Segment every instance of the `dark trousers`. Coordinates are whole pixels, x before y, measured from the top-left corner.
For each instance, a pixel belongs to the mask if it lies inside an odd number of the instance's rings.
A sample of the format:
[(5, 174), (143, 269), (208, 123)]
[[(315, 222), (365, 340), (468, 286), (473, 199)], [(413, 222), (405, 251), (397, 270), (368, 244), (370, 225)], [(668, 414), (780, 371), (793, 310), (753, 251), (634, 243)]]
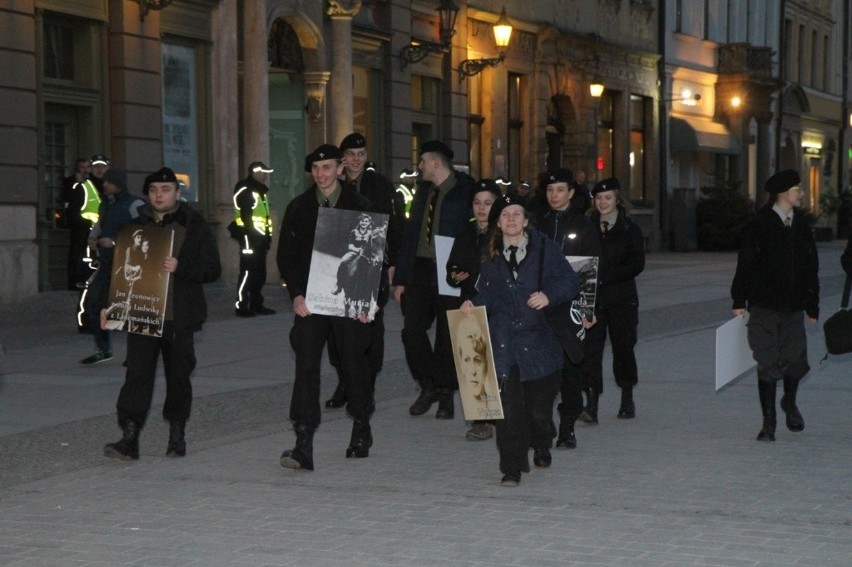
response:
[(84, 226), (80, 227), (72, 227), (69, 232), (69, 247), (67, 259), (67, 276), (69, 289), (77, 289), (77, 284), (81, 283), (86, 281), (91, 273), (87, 263), (83, 262), (88, 247), (87, 240), (90, 230), (90, 226)]
[(341, 373), (347, 396), (347, 412), (356, 420), (369, 420), (374, 410), (373, 386), (367, 352), (370, 346), (371, 333), (365, 324), (353, 319), (320, 315), (310, 315), (304, 318), (296, 315), (290, 334), (290, 342), (295, 354), (295, 376), (290, 407), (290, 418), (294, 424), (317, 428), (321, 421), (320, 394), (320, 376), (322, 356), (326, 342), (333, 342), (340, 357)]
[(756, 307), (751, 307), (748, 325), (748, 341), (757, 365), (758, 379), (768, 382), (777, 382), (785, 379), (797, 382), (806, 375), (810, 369), (807, 358), (807, 340), (804, 322), (804, 316), (801, 311), (791, 312), (782, 312)]
[[(100, 322), (101, 299), (107, 295), (110, 283), (110, 277), (111, 265), (102, 265), (98, 268), (98, 272), (86, 292), (85, 303), (85, 312), (89, 328), (94, 336), (97, 350), (107, 352), (111, 352), (111, 341), (109, 331), (101, 329)], [(108, 304), (103, 307), (109, 307)]]
[(122, 429), (128, 421), (133, 421), (141, 427), (145, 424), (152, 400), (157, 366), (160, 353), (162, 354), (166, 385), (166, 396), (162, 415), (165, 420), (171, 422), (189, 420), (192, 402), (192, 389), (190, 377), (196, 365), (196, 358), (194, 348), (194, 333), (190, 332), (175, 333), (172, 322), (168, 321), (164, 325), (162, 338), (132, 333), (127, 334), (127, 369), (124, 384), (121, 389), (117, 403), (118, 422)]
[(602, 364), (605, 344), (608, 332), (610, 339), (613, 357), (613, 372), (616, 383), (620, 388), (631, 388), (638, 383), (638, 373), (634, 349), (637, 339), (638, 315), (638, 304), (623, 304), (618, 306), (600, 307), (596, 309), (597, 323), (586, 331), (584, 350), (585, 356), (581, 366), (584, 387), (593, 390), (599, 394), (603, 394)]
[(242, 311), (256, 312), (263, 307), (264, 298), (261, 291), (267, 280), (266, 255), (267, 251), (261, 247), (257, 247), (252, 254), (240, 253), (240, 273), (238, 283), (236, 308)]
[(562, 378), (560, 372), (555, 372), (537, 380), (521, 381), (518, 367), (514, 365), (501, 391), (501, 398), (504, 414), (504, 420), (496, 420), (496, 440), (500, 458), (500, 471), (504, 473), (512, 471), (530, 472), (528, 454), (530, 446), (536, 449), (551, 448), (554, 435), (552, 423), (554, 401), (559, 390)]
[[(367, 351), (367, 356), (369, 360), (370, 373), (373, 384), (375, 387), (376, 377), (383, 367), (384, 347), (384, 335), (385, 329), (383, 319), (384, 309), (380, 309), (376, 314), (373, 321), (369, 324), (371, 337), (370, 344)], [(327, 345), (329, 362), (337, 370), (339, 378), (342, 374), (341, 363), (340, 356), (334, 341), (329, 341)]]
[(561, 373), (561, 381), (560, 385), (561, 401), (557, 406), (557, 410), (563, 419), (575, 420), (579, 416), (583, 409), (583, 399), (582, 395), (583, 383), (582, 374), (580, 365), (576, 365), (566, 358)]
[[(404, 319), (404, 325), (401, 335), (405, 351), (406, 361), (414, 379), (423, 386), (443, 389), (456, 390), (458, 386), (446, 313), (447, 309), (457, 309), (461, 303), (460, 298), (441, 296), (438, 292), (436, 264), (430, 259), (417, 258), (415, 265), (413, 275), (409, 284), (405, 286), (401, 307)], [(429, 338), (428, 332), (434, 322), (436, 324), (434, 348)]]

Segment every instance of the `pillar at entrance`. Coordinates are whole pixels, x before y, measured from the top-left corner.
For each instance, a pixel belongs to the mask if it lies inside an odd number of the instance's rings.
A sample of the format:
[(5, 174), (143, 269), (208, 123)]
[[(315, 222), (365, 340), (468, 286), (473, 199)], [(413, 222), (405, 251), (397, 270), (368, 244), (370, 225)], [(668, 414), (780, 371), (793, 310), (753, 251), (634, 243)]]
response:
[(260, 161), (269, 162), (269, 106), (268, 83), (268, 63), (267, 44), (268, 34), (265, 9), (265, 2), (243, 2), (243, 17), (244, 21), (243, 32), (244, 57), (243, 64), (243, 158), (245, 162)]
[(361, 7), (361, 0), (329, 0), (326, 12), (332, 20), (332, 37), (331, 41), (332, 55), (331, 82), (331, 99), (333, 111), (330, 124), (330, 142), (336, 144), (353, 130), (353, 88), (351, 23), (353, 18), (359, 11)]

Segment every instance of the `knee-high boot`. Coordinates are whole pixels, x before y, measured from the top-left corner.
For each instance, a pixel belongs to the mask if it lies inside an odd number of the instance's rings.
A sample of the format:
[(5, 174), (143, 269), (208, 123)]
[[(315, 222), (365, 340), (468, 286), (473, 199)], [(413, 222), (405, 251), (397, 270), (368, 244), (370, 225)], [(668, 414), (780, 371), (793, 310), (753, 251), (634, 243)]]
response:
[(757, 437), (757, 441), (775, 441), (776, 415), (775, 403), (776, 397), (777, 383), (773, 381), (771, 382), (758, 379), (758, 389), (760, 402), (763, 415), (763, 425)]
[(314, 465), (312, 457), (312, 445), (314, 433), (314, 428), (306, 425), (296, 425), (295, 429), (296, 437), (296, 443), (294, 448), (283, 452), (280, 459), (280, 463), (282, 467), (297, 469), (314, 470)]
[(781, 399), (780, 404), (781, 409), (786, 413), (786, 425), (789, 430), (793, 432), (801, 432), (804, 428), (804, 420), (796, 405), (796, 397), (798, 386), (798, 380), (784, 378), (783, 383), (784, 394)]
[(373, 443), (373, 439), (371, 433), (371, 428), (368, 420), (355, 420), (353, 424), (350, 443), (346, 451), (346, 458), (365, 458), (369, 456), (369, 450)]

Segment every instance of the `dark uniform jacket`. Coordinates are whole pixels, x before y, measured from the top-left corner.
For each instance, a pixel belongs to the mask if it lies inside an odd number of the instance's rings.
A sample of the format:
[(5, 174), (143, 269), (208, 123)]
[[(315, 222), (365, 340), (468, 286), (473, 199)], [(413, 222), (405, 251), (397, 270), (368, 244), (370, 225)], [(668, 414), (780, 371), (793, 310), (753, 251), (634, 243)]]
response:
[[(463, 232), (472, 215), (471, 198), (475, 183), (472, 177), (460, 171), (455, 171), (456, 184), (443, 198), (440, 210), (439, 224), (434, 234), (455, 238)], [(414, 198), (408, 222), (404, 230), (394, 277), (394, 285), (406, 285), (410, 283), (416, 258), (417, 247), (425, 211), (432, 186), (431, 182), (423, 185), (419, 185)]]
[(795, 211), (791, 227), (785, 227), (779, 215), (775, 212), (770, 204), (759, 210), (756, 217), (743, 231), (741, 248), (739, 252), (737, 267), (731, 289), (734, 310), (755, 306), (777, 311), (792, 312), (804, 310), (809, 317), (819, 318), (819, 290), (817, 250), (811, 229), (800, 211)]
[[(305, 297), (310, 269), (319, 208), (316, 196), (317, 189), (315, 183), (306, 191), (292, 200), (287, 207), (282, 223), (277, 254), (277, 265), (282, 278), (286, 284), (291, 301), (300, 296)], [(372, 212), (370, 201), (357, 193), (350, 187), (344, 186), (334, 208), (367, 212)]]
[[(518, 364), (521, 381), (539, 379), (563, 368), (563, 350), (549, 323), (544, 310), (531, 309), (527, 304), (530, 295), (540, 289), (549, 298), (549, 306), (553, 307), (572, 300), (579, 292), (579, 280), (557, 245), (541, 236), (537, 231), (531, 229), (525, 257), (519, 263), (517, 281), (513, 277), (509, 265), (502, 253), (482, 265), (476, 288), (479, 292), (472, 302), (486, 307), (497, 376), (501, 380), (508, 377), (511, 365)], [(539, 287), (539, 268), (542, 258), (544, 263)]]
[[(608, 231), (606, 235), (600, 233), (601, 247), (597, 287), (596, 308), (638, 303), (638, 294), (635, 279), (645, 268), (645, 251), (643, 235), (640, 228), (626, 216), (624, 210), (619, 208), (616, 222)], [(600, 215), (596, 210), (590, 217), (592, 225), (597, 229), (600, 225)]]
[(564, 211), (548, 210), (538, 217), (537, 227), (543, 233), (545, 237), (559, 245), (566, 256), (600, 256), (601, 250), (601, 242), (598, 235), (599, 231), (589, 219), (579, 212), (574, 211), (570, 208)]
[(207, 317), (207, 306), (202, 284), (212, 282), (218, 279), (221, 273), (221, 263), (215, 236), (202, 215), (184, 202), (179, 202), (179, 207), (174, 213), (166, 215), (161, 223), (157, 222), (155, 214), (149, 205), (141, 206), (139, 216), (132, 221), (131, 225), (148, 226), (157, 225), (175, 230), (175, 249), (174, 254), (178, 261), (177, 270), (172, 274), (173, 282), (169, 292), (174, 291), (173, 296), (168, 298), (171, 305), (175, 332), (195, 331), (200, 330)]
[[(476, 287), (476, 282), (480, 272), (480, 267), (487, 252), (488, 240), (488, 232), (481, 234), (477, 221), (473, 219), (461, 234), (454, 240), (452, 249), (446, 266), (447, 274), (446, 278), (449, 285), (453, 287), (461, 288), (461, 301), (471, 299), (477, 294)], [(453, 281), (451, 275), (452, 271), (459, 272), (466, 272), (470, 275), (464, 280), (458, 283)]]

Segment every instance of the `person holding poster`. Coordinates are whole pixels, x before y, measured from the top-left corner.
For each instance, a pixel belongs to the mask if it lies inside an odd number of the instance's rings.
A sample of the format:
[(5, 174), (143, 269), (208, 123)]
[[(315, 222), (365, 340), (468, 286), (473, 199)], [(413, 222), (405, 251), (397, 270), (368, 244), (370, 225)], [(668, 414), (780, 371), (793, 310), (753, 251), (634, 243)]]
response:
[[(404, 230), (397, 264), (393, 279), (395, 300), (400, 303), (404, 321), (401, 334), (407, 363), (413, 377), (420, 387), (420, 394), (409, 409), (410, 416), (418, 416), (427, 412), (434, 402), (438, 402), (437, 419), (452, 419), (454, 415), (454, 394), (458, 387), (446, 314), (447, 309), (457, 309), (460, 303), (458, 298), (439, 295), (435, 242), (435, 235), (456, 238), (463, 232), (471, 216), (471, 196), (475, 181), (468, 175), (452, 167), (453, 151), (443, 141), (431, 140), (421, 146), (419, 167), (423, 184), (418, 188), (413, 202), (409, 221)], [(428, 332), (434, 322), (435, 326), (434, 346)]]
[[(562, 168), (545, 175), (545, 195), (548, 206), (546, 212), (540, 214), (537, 223), (540, 231), (549, 239), (559, 245), (564, 256), (584, 256), (589, 257), (600, 256), (601, 246), (595, 227), (582, 211), (572, 205), (572, 200), (576, 195), (576, 190), (573, 185), (574, 178), (571, 171)], [(561, 402), (557, 407), (560, 418), (556, 448), (576, 449), (575, 423), (583, 410), (581, 360), (571, 360), (566, 354), (562, 371)], [(582, 322), (584, 328), (591, 327), (595, 321), (592, 315), (591, 320), (584, 318)], [(578, 336), (578, 352), (582, 352), (584, 344)], [(578, 325), (576, 329), (582, 331)]]
[(504, 419), (497, 421), (496, 433), (503, 486), (518, 486), (523, 472), (529, 472), (528, 448), (533, 447), (535, 467), (549, 467), (551, 463), (550, 449), (554, 435), (552, 424), (553, 404), (560, 387), (563, 362), (563, 349), (546, 317), (544, 309), (572, 300), (580, 290), (579, 281), (558, 246), (545, 238), (538, 231), (528, 229), (529, 217), (521, 198), (511, 192), (493, 204), (497, 228), (489, 242), (486, 262), (482, 264), (476, 288), (479, 293), (471, 300), (467, 300), (460, 306), (463, 313), (470, 314), (475, 304), (486, 306), (496, 372), (500, 385)]
[(290, 343), (295, 353), (295, 376), (289, 413), (296, 435), (295, 447), (283, 452), (280, 459), (281, 467), (314, 471), (313, 450), (313, 436), (321, 421), (320, 390), (320, 374), (323, 351), (327, 342), (333, 341), (339, 356), (346, 395), (346, 408), (354, 421), (349, 445), (346, 451), (346, 458), (367, 458), (373, 442), (369, 420), (375, 408), (368, 351), (372, 337), (365, 314), (356, 319), (311, 313), (307, 306), (306, 299), (319, 208), (324, 207), (369, 212), (372, 203), (338, 180), (343, 171), (342, 154), (336, 146), (324, 143), (306, 157), (305, 170), (310, 173), (314, 182), (309, 189), (292, 200), (285, 211), (277, 253), (277, 264), (293, 304), (294, 320), (290, 335)]
[[(465, 231), (454, 240), (446, 267), (448, 285), (461, 289), (461, 300), (472, 299), (477, 293), (475, 288), (489, 233), (489, 216), (493, 203), (503, 195), (496, 182), (491, 179), (482, 179), (476, 182), (471, 204), (474, 216), (469, 223)], [(473, 441), (490, 439), (493, 435), (492, 424), (487, 420), (476, 420), (466, 433), (466, 439)], [(461, 377), (460, 384), (466, 381)], [(477, 360), (475, 356), (468, 360)]]
[(799, 432), (804, 429), (804, 420), (795, 403), (799, 382), (808, 373), (807, 344), (804, 321), (815, 325), (819, 314), (818, 253), (810, 226), (799, 208), (802, 200), (799, 174), (794, 170), (783, 170), (771, 176), (764, 185), (770, 200), (743, 231), (737, 266), (731, 289), (733, 315), (742, 317), (747, 308), (749, 312), (748, 341), (757, 365), (758, 390), (763, 419), (763, 425), (757, 437), (758, 441), (775, 441), (777, 383), (782, 381), (784, 393), (779, 405), (786, 415), (786, 426), (790, 431)]
[(617, 178), (608, 178), (597, 183), (592, 190), (594, 211), (589, 218), (598, 230), (601, 246), (595, 308), (596, 324), (587, 331), (582, 369), (587, 396), (587, 404), (579, 419), (591, 424), (598, 423), (598, 398), (603, 393), (602, 364), (606, 338), (609, 333), (613, 356), (613, 372), (616, 383), (621, 390), (621, 399), (617, 419), (635, 419), (635, 404), (632, 390), (638, 382), (638, 373), (634, 349), (637, 339), (638, 317), (638, 294), (635, 279), (645, 268), (645, 246), (641, 230), (627, 215), (626, 205)]
[[(157, 226), (175, 230), (173, 255), (161, 258), (157, 264), (160, 270), (170, 275), (162, 336), (127, 333), (127, 368), (124, 382), (116, 404), (118, 424), (124, 434), (121, 439), (104, 447), (104, 456), (126, 460), (139, 460), (139, 435), (144, 426), (151, 406), (158, 358), (162, 352), (167, 394), (161, 415), (170, 425), (166, 456), (181, 457), (186, 455), (185, 425), (190, 416), (192, 401), (190, 376), (196, 365), (193, 334), (200, 329), (206, 318), (207, 307), (202, 284), (215, 281), (221, 274), (220, 259), (215, 237), (202, 216), (180, 199), (178, 180), (171, 169), (165, 167), (145, 178), (144, 192), (150, 203), (141, 207), (133, 225), (141, 228)], [(106, 309), (101, 314), (101, 326), (106, 327)]]

